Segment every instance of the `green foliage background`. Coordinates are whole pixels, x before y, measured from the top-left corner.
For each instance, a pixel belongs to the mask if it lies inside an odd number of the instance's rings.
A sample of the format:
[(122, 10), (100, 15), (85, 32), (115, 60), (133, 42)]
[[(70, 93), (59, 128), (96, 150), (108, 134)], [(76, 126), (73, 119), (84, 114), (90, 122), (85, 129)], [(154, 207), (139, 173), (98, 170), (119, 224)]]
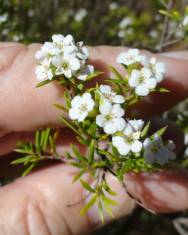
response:
[[(74, 35), (77, 40), (84, 40), (85, 44), (92, 45), (99, 45), (103, 44), (114, 45), (123, 45), (149, 49), (155, 51), (160, 41), (163, 28), (164, 17), (159, 14), (159, 11), (167, 1), (163, 0), (121, 0), (117, 1), (109, 0), (0, 0), (0, 41), (13, 41), (27, 43), (48, 41), (53, 33), (58, 33), (65, 34), (70, 33)], [(96, 234), (105, 234), (148, 235), (152, 233), (158, 235), (173, 235), (178, 234), (173, 225), (173, 220), (182, 216), (187, 216), (186, 213), (167, 215), (152, 215), (140, 208), (127, 218), (119, 220), (112, 225), (110, 225), (97, 232)], [(188, 131), (187, 118), (187, 102), (185, 102), (164, 115), (167, 118), (173, 120), (187, 132)], [(188, 3), (186, 0), (175, 1), (174, 8), (183, 14), (185, 8)], [(184, 42), (166, 49), (171, 50), (186, 49), (187, 46)], [(131, 23), (128, 23), (123, 26), (122, 21), (126, 18), (131, 19)], [(171, 20), (169, 27), (177, 27), (177, 22)], [(175, 37), (180, 37), (182, 33), (180, 29)], [(188, 155), (185, 150), (184, 156)]]

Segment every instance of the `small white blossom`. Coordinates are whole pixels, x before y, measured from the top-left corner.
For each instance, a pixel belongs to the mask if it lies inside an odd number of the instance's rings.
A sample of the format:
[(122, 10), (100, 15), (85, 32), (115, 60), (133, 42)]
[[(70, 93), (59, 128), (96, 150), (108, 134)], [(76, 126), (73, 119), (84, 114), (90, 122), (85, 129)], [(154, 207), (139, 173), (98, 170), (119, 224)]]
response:
[(6, 13), (2, 15), (0, 15), (0, 23), (3, 23), (7, 21), (8, 19), (8, 14)]
[(63, 56), (60, 55), (55, 57), (52, 60), (52, 64), (57, 67), (56, 72), (55, 70), (55, 75), (60, 75), (64, 74), (67, 78), (71, 78), (75, 73), (75, 72), (79, 70), (81, 65), (80, 64), (79, 60), (76, 58), (67, 54), (66, 54)]
[(165, 73), (166, 71), (165, 64), (161, 62), (157, 62), (156, 58), (152, 57), (149, 62), (149, 67), (151, 70), (153, 74), (152, 75), (155, 79), (156, 77), (156, 79), (158, 83), (162, 81), (164, 78)]
[(93, 73), (94, 71), (94, 66), (92, 65), (86, 65), (86, 67), (78, 74), (77, 79), (84, 81), (86, 81), (87, 78), (89, 74)]
[(119, 7), (118, 3), (114, 2), (111, 2), (109, 6), (110, 11), (111, 10), (114, 10), (118, 8)]
[(131, 25), (132, 23), (132, 19), (130, 17), (126, 17), (123, 19), (122, 20), (119, 24), (119, 28), (122, 29), (126, 28), (126, 27)]
[(39, 81), (50, 80), (53, 78), (53, 74), (51, 70), (50, 69), (50, 62), (47, 60), (45, 60), (43, 64), (44, 65), (41, 65), (37, 66), (35, 73), (36, 73), (37, 78)]
[(100, 85), (99, 90), (100, 95), (102, 100), (107, 101), (109, 101), (111, 103), (121, 104), (125, 102), (125, 98), (121, 95), (117, 95), (116, 93), (112, 91), (111, 87), (107, 85)]
[(129, 82), (130, 87), (135, 88), (135, 91), (137, 95), (142, 96), (147, 96), (149, 94), (150, 90), (155, 88), (157, 84), (157, 83), (156, 79), (152, 77), (152, 73), (150, 69), (145, 67), (140, 70), (133, 70), (131, 74), (128, 82)]
[(137, 49), (130, 49), (126, 52), (122, 52), (118, 55), (117, 60), (116, 58), (117, 63), (123, 64), (127, 66), (128, 66), (135, 63), (139, 63), (144, 64), (146, 59), (147, 58), (139, 53), (141, 52)]
[(76, 13), (74, 17), (77, 22), (79, 22), (83, 20), (87, 15), (88, 14), (86, 9), (83, 8), (81, 9)]
[(89, 56), (89, 52), (87, 48), (83, 46), (83, 42), (75, 43), (73, 36), (71, 35), (64, 36), (60, 34), (54, 34), (52, 37), (52, 42), (45, 42), (39, 51), (36, 52), (35, 57), (37, 60), (39, 66), (44, 66), (44, 68), (40, 67), (37, 69), (36, 76), (41, 75), (37, 79), (39, 80), (49, 77), (49, 76), (41, 76), (42, 72), (48, 74), (46, 65), (45, 64), (47, 60), (49, 63), (49, 68), (48, 66), (50, 76), (52, 72), (54, 77), (55, 76), (63, 75), (67, 78), (71, 78), (73, 76), (81, 80), (86, 80), (88, 74), (95, 70), (92, 65), (86, 65), (86, 62)]
[(144, 144), (143, 142), (144, 148), (144, 158), (146, 163), (151, 164), (155, 162), (159, 163), (161, 165), (167, 164), (169, 160), (173, 160), (176, 158), (176, 154), (171, 150), (174, 150), (175, 146), (173, 142), (174, 141), (169, 141), (165, 146), (163, 143), (162, 138), (157, 135), (154, 135), (154, 139), (152, 140), (149, 138), (145, 139)]
[(69, 117), (73, 120), (77, 120), (79, 122), (83, 122), (84, 120), (93, 109), (95, 104), (94, 100), (92, 98), (90, 93), (85, 93), (81, 96), (79, 95), (75, 96), (71, 102), (71, 107), (69, 111)]
[(142, 147), (142, 143), (139, 139), (141, 135), (141, 131), (143, 127), (144, 123), (142, 120), (129, 120), (123, 132), (123, 136), (113, 136), (112, 138), (112, 142), (113, 146), (115, 146), (120, 154), (122, 155), (126, 155), (130, 152), (137, 153), (141, 151)]
[(186, 15), (183, 20), (182, 23), (183, 26), (186, 27), (188, 26), (188, 15)]
[(108, 102), (104, 102), (100, 105), (99, 109), (101, 114), (97, 115), (96, 120), (96, 124), (99, 126), (104, 128), (104, 132), (107, 134), (113, 134), (118, 131), (122, 131), (124, 128), (126, 123), (124, 119), (122, 118), (124, 114), (124, 111), (119, 104), (116, 104), (112, 105), (112, 104)]

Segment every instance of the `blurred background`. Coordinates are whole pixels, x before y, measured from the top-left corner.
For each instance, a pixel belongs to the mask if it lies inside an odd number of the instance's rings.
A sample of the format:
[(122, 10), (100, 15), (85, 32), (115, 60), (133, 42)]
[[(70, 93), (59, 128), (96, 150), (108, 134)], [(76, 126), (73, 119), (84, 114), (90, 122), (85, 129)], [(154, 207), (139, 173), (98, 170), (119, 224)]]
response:
[[(72, 33), (77, 41), (82, 40), (88, 45), (99, 45), (103, 44), (114, 45), (122, 45), (147, 49), (156, 52), (161, 51), (187, 49), (188, 45), (188, 21), (186, 25), (185, 17), (188, 16), (188, 9), (186, 8), (188, 1), (184, 0), (121, 0), (118, 1), (112, 0), (16, 0), (0, 0), (0, 41), (10, 41), (21, 42), (27, 44), (34, 42), (42, 42), (50, 40), (52, 34), (57, 33), (65, 34)], [(184, 235), (188, 234), (188, 213), (184, 212), (175, 214), (157, 215), (153, 215), (141, 208), (137, 208), (132, 215), (117, 221), (96, 232), (95, 235), (105, 234), (106, 235), (151, 235), (175, 235), (177, 234)], [(183, 165), (188, 168), (188, 149), (186, 145), (188, 144), (188, 127), (188, 101), (185, 101), (164, 114), (163, 117), (175, 121), (185, 132), (185, 148), (182, 152), (180, 158), (184, 160)], [(5, 184), (11, 179), (2, 179), (0, 183)]]

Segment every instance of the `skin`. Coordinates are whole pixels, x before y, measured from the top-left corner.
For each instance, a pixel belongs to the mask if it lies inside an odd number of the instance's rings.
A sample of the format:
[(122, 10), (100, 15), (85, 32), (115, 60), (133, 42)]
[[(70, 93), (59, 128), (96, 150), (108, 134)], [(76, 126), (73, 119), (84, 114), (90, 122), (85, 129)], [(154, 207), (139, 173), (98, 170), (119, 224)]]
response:
[[(72, 235), (86, 234), (100, 225), (95, 206), (86, 216), (80, 216), (79, 212), (85, 202), (84, 200), (74, 206), (67, 207), (83, 198), (85, 193), (79, 182), (72, 185), (72, 178), (76, 170), (72, 167), (65, 164), (53, 164), (29, 175), (23, 178), (18, 179), (12, 183), (0, 188), (0, 235), (63, 235)], [(58, 119), (59, 111), (51, 106), (55, 103), (59, 103), (63, 102), (63, 89), (54, 83), (39, 89), (34, 88), (37, 83), (35, 74), (36, 62), (34, 58), (34, 54), (39, 48), (41, 44), (33, 44), (27, 47), (16, 43), (0, 43), (0, 103), (1, 107), (0, 124), (0, 171), (3, 177), (11, 173), (10, 169), (6, 169), (4, 165), (14, 147), (17, 140), (25, 140), (32, 139), (33, 131), (43, 126), (60, 127)], [(170, 212), (188, 209), (188, 173), (181, 170), (175, 170), (149, 174), (136, 174), (130, 173), (125, 176), (128, 189), (134, 195), (139, 198), (146, 207), (158, 212)], [(167, 69), (166, 78), (162, 85), (172, 91), (169, 94), (151, 95), (130, 110), (128, 114), (146, 118), (152, 117), (171, 107), (188, 96), (188, 82), (187, 78), (188, 68), (188, 52), (178, 52), (159, 55), (155, 55), (157, 59), (166, 63)], [(98, 70), (105, 71), (106, 75), (109, 73), (107, 63), (113, 65), (121, 71), (121, 67), (115, 63), (115, 59), (118, 53), (127, 48), (101, 46), (101, 47), (90, 48), (90, 62), (94, 64)], [(107, 177), (109, 183), (117, 193), (116, 199), (119, 203), (114, 209), (115, 218), (131, 213), (135, 206), (135, 202), (127, 195), (121, 186), (113, 176), (109, 175)], [(69, 149), (70, 143), (78, 144), (75, 139), (75, 135), (65, 128), (62, 128), (62, 133), (59, 151), (63, 156), (64, 151)], [(183, 143), (183, 136), (180, 130), (173, 124), (169, 122), (169, 128), (167, 134), (169, 138), (174, 140), (177, 146), (176, 151), (178, 152), (182, 149)], [(163, 121), (153, 118), (154, 128), (166, 125)], [(112, 219), (105, 215), (105, 221), (108, 222)], [(152, 56), (150, 52), (143, 51), (148, 55)], [(102, 82), (103, 77), (97, 79)], [(86, 150), (80, 147), (83, 152)]]

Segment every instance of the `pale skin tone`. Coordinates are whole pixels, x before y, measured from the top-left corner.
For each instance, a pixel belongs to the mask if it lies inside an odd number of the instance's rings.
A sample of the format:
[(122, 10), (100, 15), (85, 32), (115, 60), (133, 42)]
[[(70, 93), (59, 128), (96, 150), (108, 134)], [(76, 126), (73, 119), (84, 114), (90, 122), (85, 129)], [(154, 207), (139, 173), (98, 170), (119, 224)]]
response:
[[(93, 208), (88, 215), (81, 217), (79, 212), (85, 202), (83, 201), (72, 207), (67, 206), (80, 200), (85, 196), (82, 188), (79, 183), (72, 184), (72, 178), (75, 172), (75, 169), (65, 164), (54, 165), (33, 173), (25, 178), (21, 178), (6, 186), (0, 188), (0, 235), (71, 235), (87, 234), (91, 229), (95, 229), (99, 224), (96, 208)], [(58, 119), (59, 111), (51, 106), (55, 103), (59, 103), (63, 102), (63, 89), (56, 84), (49, 84), (48, 86), (38, 89), (35, 88), (37, 81), (34, 73), (36, 66), (34, 55), (40, 44), (36, 44), (26, 47), (20, 44), (10, 43), (0, 43), (0, 104), (1, 108), (0, 121), (0, 158), (1, 172), (7, 176), (9, 172), (4, 169), (4, 161), (15, 146), (17, 139), (28, 139), (32, 138), (32, 132), (38, 128), (46, 126), (59, 127), (60, 125)], [(158, 212), (170, 212), (188, 209), (188, 176), (187, 172), (173, 170), (150, 174), (132, 174), (126, 175), (127, 186), (130, 192), (138, 197), (146, 207)], [(135, 107), (129, 112), (144, 117), (150, 117), (157, 114), (171, 107), (188, 96), (188, 52), (178, 52), (161, 55), (156, 55), (158, 59), (165, 62), (167, 66), (167, 71), (166, 80), (162, 85), (171, 90), (171, 93), (151, 96), (145, 99), (145, 101)], [(89, 49), (91, 53), (90, 59), (97, 69), (103, 70), (108, 74), (107, 63), (121, 69), (115, 62), (115, 58), (120, 51), (128, 49), (124, 48), (106, 47), (102, 46)], [(114, 210), (115, 218), (128, 214), (135, 208), (135, 202), (126, 194), (124, 190), (114, 177), (108, 175), (108, 179), (112, 187), (118, 194), (115, 199), (120, 203)], [(171, 123), (168, 133), (168, 137), (174, 140), (177, 145), (177, 152), (181, 150), (183, 141), (182, 133)], [(68, 149), (71, 142), (76, 143), (73, 133), (62, 128), (61, 149), (58, 150), (63, 153), (65, 149)], [(165, 124), (155, 120), (155, 124), (159, 126)], [(109, 216), (105, 221), (110, 221)]]

